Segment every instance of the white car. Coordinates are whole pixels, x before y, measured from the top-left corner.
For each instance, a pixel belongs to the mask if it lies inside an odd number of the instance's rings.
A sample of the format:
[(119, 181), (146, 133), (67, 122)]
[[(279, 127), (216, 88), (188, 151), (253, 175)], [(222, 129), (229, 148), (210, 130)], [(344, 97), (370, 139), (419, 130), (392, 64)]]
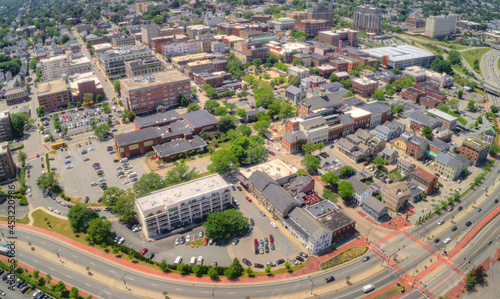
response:
[(66, 165), (66, 169), (71, 169), (74, 167), (72, 165), (68, 165), (67, 167)]
[(50, 211), (52, 211), (54, 210), (50, 207), (46, 208)]
[(60, 211), (58, 210), (54, 210), (54, 213), (59, 214), (60, 214)]
[(106, 178), (104, 177), (100, 178), (99, 178), (98, 182), (99, 180), (99, 182), (106, 181)]
[(94, 151), (96, 149), (94, 148), (89, 148), (88, 151)]
[(270, 222), (271, 225), (275, 228), (277, 228), (277, 226), (274, 222)]
[(30, 191), (29, 196), (30, 197), (32, 197), (32, 193)]
[(99, 184), (96, 182), (91, 182), (90, 186), (91, 185), (92, 186), (96, 186)]
[(448, 244), (451, 240), (451, 238), (448, 238), (443, 241), (444, 244)]
[(186, 238), (186, 242), (190, 242), (191, 238), (190, 240), (190, 235), (187, 235)]
[(179, 245), (179, 241), (180, 242), (178, 237), (177, 239), (176, 237), (175, 244), (175, 245)]
[(130, 183), (128, 182), (130, 181), (127, 180), (123, 181), (123, 183), (124, 185)]
[(118, 240), (118, 244), (123, 244), (125, 240), (124, 237), (121, 237), (119, 241)]
[(141, 227), (139, 226), (137, 226), (133, 228), (133, 232), (136, 232), (141, 230)]
[(68, 206), (67, 205), (65, 202), (61, 202), (60, 205), (64, 206)]

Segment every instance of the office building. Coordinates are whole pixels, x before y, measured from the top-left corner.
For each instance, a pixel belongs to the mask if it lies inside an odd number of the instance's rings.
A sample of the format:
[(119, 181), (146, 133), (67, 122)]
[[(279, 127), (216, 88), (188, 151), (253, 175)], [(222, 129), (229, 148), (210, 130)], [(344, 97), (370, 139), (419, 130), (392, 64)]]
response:
[(354, 29), (362, 31), (365, 31), (369, 33), (373, 33), (379, 35), (380, 33), (382, 14), (380, 10), (376, 8), (372, 8), (368, 6), (359, 6), (354, 9), (353, 21)]
[(162, 71), (162, 63), (155, 57), (146, 57), (133, 60), (129, 60), (124, 62), (125, 66), (125, 72), (128, 77), (133, 77), (141, 75), (145, 75)]
[(425, 36), (435, 39), (442, 39), (446, 37), (446, 36), (451, 37), (456, 31), (458, 17), (454, 15), (448, 15), (446, 16), (442, 15), (440, 16), (429, 16), (426, 20), (425, 32)]
[(166, 56), (170, 57), (171, 55), (180, 54), (191, 54), (197, 52), (202, 52), (203, 48), (202, 49), (202, 44), (200, 41), (196, 40), (188, 40), (188, 41), (172, 43), (170, 44), (166, 44), (161, 46), (162, 50), (161, 53)]
[(374, 92), (377, 88), (378, 84), (376, 81), (365, 78), (356, 78), (351, 80), (352, 87), (354, 88), (356, 92), (365, 97), (370, 97)]
[(160, 29), (158, 25), (151, 22), (151, 23), (141, 25), (141, 31), (142, 43), (146, 45), (150, 45), (151, 44), (151, 40), (152, 38), (156, 38), (160, 36)]
[(133, 46), (133, 47), (126, 46), (117, 49), (111, 50), (97, 54), (99, 64), (106, 74), (117, 75), (122, 73), (125, 74), (125, 61), (135, 59), (152, 56), (152, 52), (150, 48), (144, 47)]
[(137, 113), (142, 113), (162, 110), (179, 105), (179, 97), (182, 93), (187, 99), (191, 98), (191, 88), (189, 78), (176, 70), (169, 70), (148, 75), (134, 77), (120, 80), (121, 88), (121, 95), (124, 101), (125, 107)]
[(455, 117), (447, 113), (437, 109), (431, 109), (426, 111), (429, 113), (435, 116), (435, 118), (443, 123), (442, 126), (451, 131), (454, 131), (457, 125), (458, 119)]
[(132, 46), (136, 44), (136, 41), (134, 36), (124, 36), (120, 37), (113, 37), (112, 40), (112, 46), (116, 48), (124, 46)]
[(186, 26), (186, 33), (189, 37), (190, 39), (194, 39), (198, 36), (200, 36), (211, 32), (211, 27), (204, 25), (192, 25), (190, 26)]
[(231, 189), (227, 182), (218, 174), (208, 176), (180, 184), (137, 197), (135, 201), (136, 208), (139, 220), (142, 225), (142, 230), (146, 237), (152, 237), (194, 222), (200, 220), (208, 215), (217, 211), (222, 211), (232, 204)]
[(291, 18), (277, 18), (277, 19), (272, 21), (268, 21), (268, 24), (274, 26), (274, 30), (277, 31), (285, 31), (294, 28), (294, 25), (295, 19)]
[(6, 111), (1, 111), (0, 114), (0, 142), (3, 142), (8, 141), (12, 139), (12, 131), (10, 113), (7, 109)]
[(435, 158), (433, 168), (441, 177), (445, 177), (451, 180), (455, 180), (464, 174), (464, 171), (467, 171), (470, 161), (466, 158), (460, 155), (450, 152), (439, 152)]
[(360, 50), (359, 51), (367, 54), (374, 58), (381, 60), (384, 67), (395, 68), (402, 70), (411, 66), (421, 66), (427, 68), (429, 68), (436, 56), (435, 54), (423, 49), (418, 48), (410, 45), (396, 45), (398, 46), (382, 47)]
[(4, 141), (5, 142), (0, 143), (0, 180), (5, 180), (13, 178), (16, 176), (17, 169), (12, 157), (9, 146), (8, 142)]
[(55, 80), (42, 82), (37, 85), (37, 94), (38, 102), (39, 106), (44, 106), (46, 113), (56, 111), (61, 107), (66, 108), (70, 102), (70, 97), (71, 93), (70, 88), (63, 79), (59, 79)]
[(234, 49), (231, 49), (231, 53), (234, 53), (236, 58), (244, 62), (252, 62), (253, 60), (258, 58), (265, 62), (270, 55), (270, 51), (269, 47), (263, 45), (262, 42), (254, 41), (252, 38), (248, 40), (236, 43), (235, 42)]
[(424, 27), (424, 20), (420, 18), (407, 18), (405, 22), (406, 25), (412, 28), (417, 28)]
[(349, 29), (342, 29), (340, 30), (332, 30), (322, 31), (318, 33), (318, 41), (324, 43), (332, 45), (335, 47), (339, 47), (344, 44), (349, 46), (356, 47), (358, 46), (358, 31)]
[(306, 33), (309, 36), (315, 36), (319, 33), (318, 32), (327, 30), (331, 27), (330, 26), (331, 21), (321, 20), (296, 20), (294, 24), (294, 26), (297, 31)]
[(324, 6), (320, 6), (316, 4), (314, 4), (311, 8), (307, 9), (306, 14), (306, 18), (309, 20), (324, 20), (329, 22), (329, 25), (332, 25), (333, 13), (332, 9), (328, 7)]
[(21, 103), (29, 99), (29, 95), (28, 90), (26, 86), (21, 86), (23, 87), (17, 87), (10, 89), (6, 90), (3, 97), (5, 98), (7, 105), (12, 105)]

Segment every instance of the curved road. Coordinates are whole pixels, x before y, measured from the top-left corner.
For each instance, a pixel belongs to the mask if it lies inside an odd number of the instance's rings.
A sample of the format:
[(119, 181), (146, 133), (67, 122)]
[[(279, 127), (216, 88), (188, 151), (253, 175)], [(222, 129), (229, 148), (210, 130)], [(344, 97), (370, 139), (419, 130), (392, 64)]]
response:
[[(485, 81), (497, 86), (500, 86), (500, 79), (498, 70), (497, 65), (497, 61), (500, 57), (500, 51), (496, 50), (491, 50), (484, 54), (481, 60), (481, 68), (483, 72)], [(489, 96), (492, 104), (496, 105), (500, 105), (500, 98), (497, 96), (490, 93)]]

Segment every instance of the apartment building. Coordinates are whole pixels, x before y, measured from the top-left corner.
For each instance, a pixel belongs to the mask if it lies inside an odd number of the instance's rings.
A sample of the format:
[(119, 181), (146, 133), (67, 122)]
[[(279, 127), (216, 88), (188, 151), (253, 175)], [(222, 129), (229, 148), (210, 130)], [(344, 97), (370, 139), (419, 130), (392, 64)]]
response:
[(352, 87), (356, 90), (355, 91), (365, 97), (370, 97), (374, 92), (377, 88), (378, 84), (376, 81), (366, 78), (356, 78), (351, 80)]
[(202, 52), (203, 48), (202, 47), (202, 42), (201, 42), (197, 40), (189, 40), (191, 41), (179, 42), (175, 43), (167, 44), (161, 46), (163, 55), (168, 56), (175, 54), (191, 54), (197, 52)]
[(347, 180), (347, 181), (351, 183), (353, 187), (354, 191), (354, 192), (351, 198), (354, 203), (360, 206), (362, 205), (365, 199), (373, 194), (373, 190), (368, 186), (359, 180), (355, 178), (351, 178)]
[(454, 131), (457, 125), (458, 120), (459, 119), (449, 114), (437, 109), (430, 109), (426, 111), (435, 116), (437, 120), (441, 121), (442, 122), (442, 126), (451, 131)]
[(420, 167), (418, 167), (410, 174), (411, 182), (416, 184), (423, 188), (426, 193), (428, 194), (432, 194), (437, 188), (438, 184), (438, 177), (428, 172)]
[(451, 37), (450, 36), (456, 32), (458, 17), (455, 15), (442, 15), (440, 16), (430, 16), (426, 19), (425, 32), (425, 36), (435, 39), (441, 39), (447, 36)]
[(380, 32), (382, 15), (381, 11), (377, 8), (373, 8), (368, 6), (359, 6), (354, 9), (353, 21), (354, 29), (362, 31), (365, 31), (369, 33), (373, 33), (379, 36)]
[(475, 138), (470, 138), (463, 142), (460, 148), (460, 155), (472, 161), (475, 166), (481, 165), (487, 161), (487, 157), (489, 152), (490, 144), (484, 140), (473, 137)]
[(318, 33), (318, 41), (324, 43), (332, 45), (336, 47), (338, 46), (347, 45), (354, 47), (358, 47), (358, 31), (346, 28), (348, 29), (322, 31)]
[(125, 66), (125, 72), (128, 77), (133, 77), (141, 75), (145, 75), (162, 71), (162, 63), (155, 57), (146, 57), (133, 60), (129, 60), (124, 62)]
[(424, 27), (424, 20), (420, 18), (407, 18), (405, 22), (406, 25), (413, 28), (417, 28)]
[(208, 176), (166, 188), (147, 194), (136, 197), (135, 204), (144, 235), (149, 238), (194, 222), (208, 215), (217, 211), (222, 211), (232, 204), (231, 189), (228, 183), (218, 174), (214, 174)]
[(406, 207), (409, 201), (411, 196), (411, 192), (406, 183), (402, 182), (398, 182), (391, 185), (384, 185), (381, 190), (382, 202), (383, 203), (392, 210), (398, 212), (402, 209)]
[(459, 177), (463, 175), (468, 168), (470, 161), (466, 158), (460, 155), (450, 152), (439, 152), (434, 160), (434, 164), (433, 166), (435, 171), (440, 174), (441, 177), (445, 177), (451, 180), (455, 180)]
[(10, 89), (7, 90), (4, 95), (7, 105), (12, 105), (20, 103), (25, 101), (29, 99), (29, 95), (27, 87), (23, 86), (22, 87), (18, 87)]
[(158, 25), (150, 22), (151, 23), (142, 24), (141, 27), (141, 33), (142, 43), (146, 45), (150, 45), (151, 44), (151, 40), (152, 38), (156, 38), (160, 36), (160, 29)]
[(314, 4), (311, 8), (307, 9), (306, 14), (306, 18), (309, 20), (324, 20), (329, 22), (329, 25), (332, 25), (333, 13), (332, 9), (328, 7), (320, 5)]
[(66, 108), (70, 102), (71, 91), (66, 85), (65, 80), (61, 79), (43, 82), (42, 82), (37, 85), (37, 94), (38, 102), (39, 106), (44, 106), (46, 112), (52, 112), (58, 110), (60, 106)]
[(263, 45), (262, 42), (254, 41), (252, 38), (248, 40), (236, 43), (235, 42), (234, 49), (231, 49), (231, 53), (234, 53), (236, 58), (244, 62), (252, 62), (253, 60), (258, 58), (265, 62), (270, 55), (270, 51), (269, 47)]
[(73, 74), (90, 72), (92, 69), (90, 60), (85, 56), (81, 55), (83, 54), (77, 55), (68, 54), (66, 55), (60, 55), (40, 60), (42, 70), (42, 74), (44, 81), (48, 81), (57, 79), (61, 78), (61, 74), (73, 75)]
[(301, 79), (305, 79), (305, 78), (309, 77), (309, 69), (306, 69), (308, 68), (298, 66), (298, 67), (293, 66), (288, 68), (288, 72), (290, 76), (297, 76)]
[(194, 39), (198, 36), (200, 36), (211, 32), (211, 27), (204, 25), (192, 25), (190, 26), (186, 26), (186, 33), (189, 37), (190, 39)]
[(3, 142), (8, 141), (12, 139), (12, 131), (10, 113), (7, 109), (6, 111), (1, 111), (0, 114), (0, 142)]
[(306, 33), (309, 36), (315, 36), (319, 33), (318, 32), (327, 30), (331, 27), (330, 26), (331, 21), (321, 20), (296, 20), (294, 23), (294, 27), (297, 31)]
[(12, 157), (9, 146), (8, 142), (4, 141), (5, 142), (0, 143), (0, 180), (5, 180), (13, 178), (16, 176), (17, 169)]
[(98, 58), (99, 64), (105, 73), (109, 73), (113, 76), (118, 74), (125, 73), (125, 61), (130, 60), (153, 56), (150, 48), (144, 47), (133, 46), (133, 47), (126, 46), (117, 49), (111, 50), (97, 54)]
[(191, 90), (189, 78), (176, 70), (170, 70), (147, 75), (134, 77), (120, 80), (121, 88), (121, 95), (127, 108), (137, 113), (144, 113), (154, 111), (164, 110), (170, 107), (178, 106), (179, 102), (179, 97), (182, 93), (186, 98), (191, 98)]

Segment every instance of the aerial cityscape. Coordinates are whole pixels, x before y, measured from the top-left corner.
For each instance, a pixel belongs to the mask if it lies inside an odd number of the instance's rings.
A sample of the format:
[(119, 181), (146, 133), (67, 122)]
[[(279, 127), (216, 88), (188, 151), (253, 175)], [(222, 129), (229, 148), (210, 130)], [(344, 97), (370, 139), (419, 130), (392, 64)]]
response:
[(0, 0), (0, 299), (182, 298), (243, 299), (257, 298), (414, 299), (500, 299), (500, 163), (495, 162), (500, 156), (500, 1), (273, 0)]

